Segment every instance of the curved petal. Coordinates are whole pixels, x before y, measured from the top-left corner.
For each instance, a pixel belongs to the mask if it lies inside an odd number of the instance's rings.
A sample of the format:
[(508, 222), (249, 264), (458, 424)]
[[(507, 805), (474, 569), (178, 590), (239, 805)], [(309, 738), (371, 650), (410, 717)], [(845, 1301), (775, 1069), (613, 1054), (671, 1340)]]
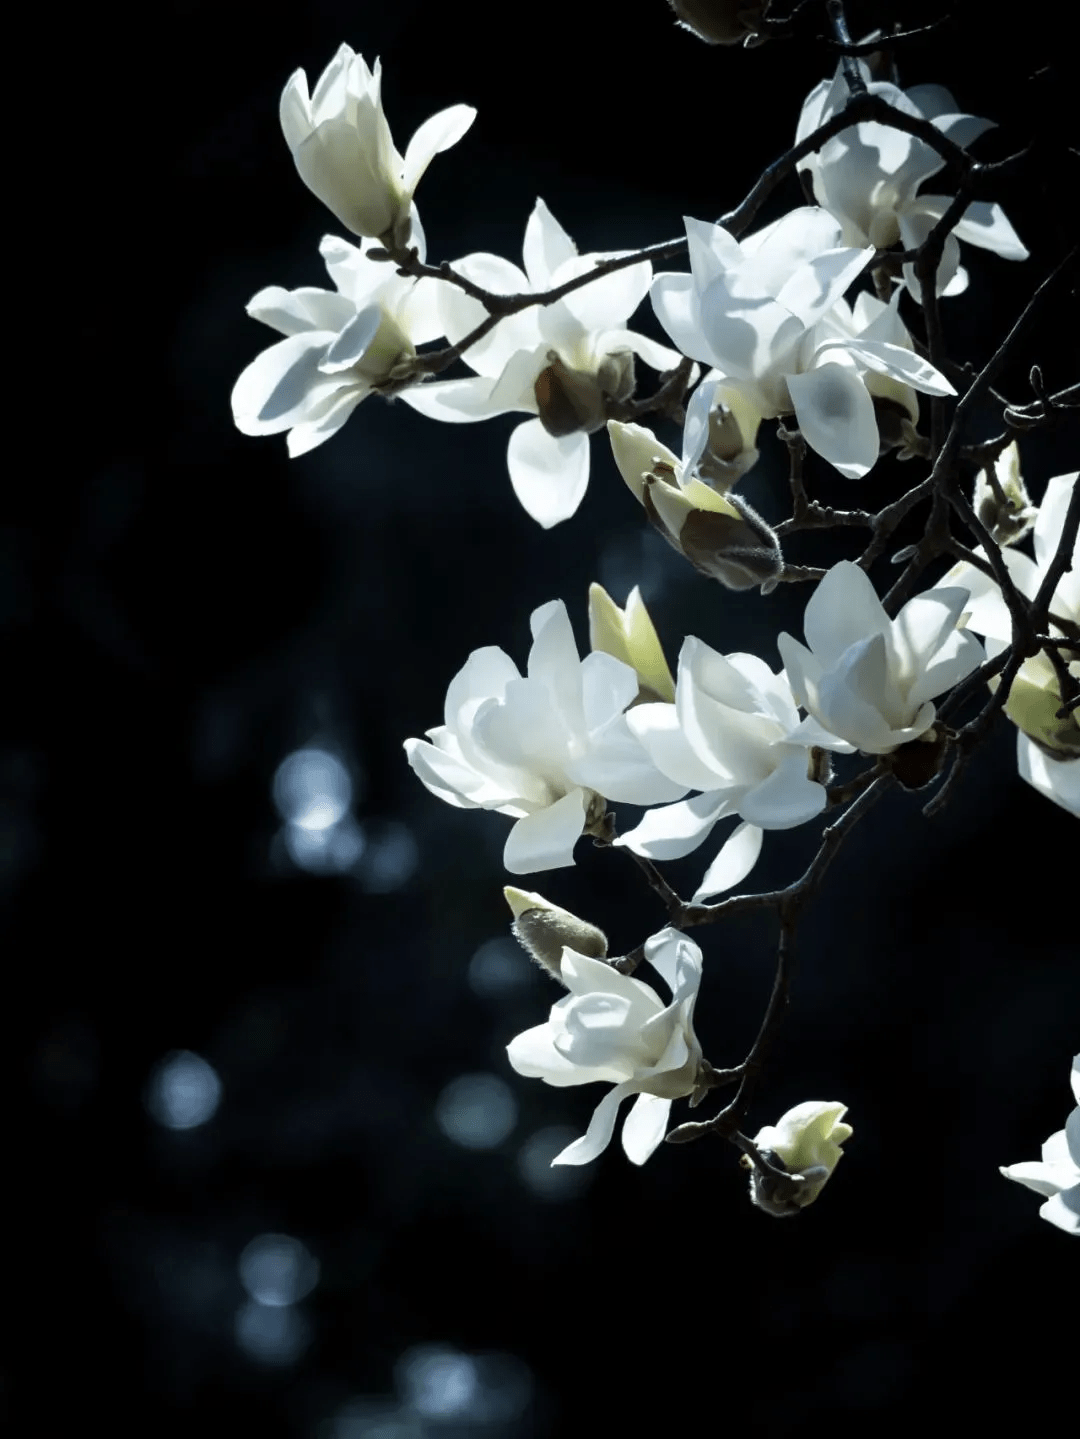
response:
[(708, 868), (692, 898), (692, 903), (699, 903), (713, 895), (724, 892), (738, 884), (751, 872), (759, 857), (763, 838), (763, 830), (752, 824), (745, 822), (737, 825)]
[(871, 370), (926, 393), (942, 396), (956, 394), (955, 388), (933, 365), (910, 349), (888, 342), (868, 340), (861, 337), (842, 342), (842, 347), (865, 364)]
[(496, 381), (484, 375), (477, 375), (471, 377), (416, 385), (402, 391), (398, 397), (413, 409), (433, 419), (453, 423), (461, 423), (478, 421), (504, 412), (501, 406), (492, 402), (491, 396)]
[[(617, 328), (603, 332), (603, 350), (609, 354), (620, 348), (629, 349), (651, 367), (659, 372), (666, 372), (675, 368), (682, 360), (681, 354), (638, 332), (623, 328)], [(692, 370), (688, 383), (694, 383), (699, 372), (696, 364)]]
[(544, 528), (550, 528), (573, 515), (583, 499), (589, 478), (589, 440), (585, 434), (577, 432), (561, 437), (549, 435), (539, 419), (532, 419), (518, 426), (511, 435), (507, 455), (512, 487), (525, 511)]
[(648, 703), (635, 706), (627, 715), (627, 724), (659, 770), (673, 780), (691, 789), (713, 791), (726, 776), (703, 761), (685, 736), (675, 705), (670, 703)]
[(654, 860), (663, 861), (680, 858), (692, 852), (705, 840), (719, 819), (733, 812), (738, 792), (714, 791), (672, 804), (649, 810), (634, 829), (622, 835), (615, 843)]
[(379, 305), (371, 305), (357, 313), (340, 332), (328, 348), (325, 356), (319, 367), (323, 374), (333, 374), (350, 369), (360, 362), (378, 332), (384, 313)]
[(1065, 1232), (1080, 1236), (1080, 1183), (1066, 1190), (1062, 1190), (1047, 1200), (1039, 1209), (1040, 1216)]
[(1021, 260), (1028, 258), (1029, 253), (999, 205), (995, 203), (973, 202), (968, 208), (955, 227), (954, 232), (959, 239), (991, 251), (1006, 259)]
[(1080, 817), (1080, 759), (1055, 760), (1046, 755), (1024, 733), (1018, 733), (1017, 748), (1017, 761), (1019, 774), (1040, 793), (1072, 814)]
[(634, 1081), (626, 1081), (612, 1088), (595, 1109), (585, 1135), (571, 1143), (552, 1160), (552, 1166), (561, 1164), (580, 1165), (590, 1162), (606, 1149), (612, 1135), (619, 1107), (624, 1098), (640, 1092)]
[(455, 144), (467, 131), (476, 117), (477, 111), (473, 107), (460, 104), (450, 107), (430, 117), (419, 127), (410, 140), (405, 154), (403, 183), (406, 194), (411, 196), (419, 180), (435, 155)]
[(813, 818), (824, 810), (827, 800), (824, 786), (807, 778), (807, 751), (800, 747), (791, 750), (768, 778), (745, 794), (739, 804), (739, 812), (745, 820), (764, 829), (777, 830), (795, 827)]
[(289, 291), (277, 286), (269, 286), (257, 293), (246, 305), (248, 315), (287, 336), (313, 330), (340, 332), (355, 314), (355, 307), (345, 295), (312, 287)]
[(574, 789), (551, 806), (516, 821), (505, 844), (503, 858), (506, 869), (513, 874), (525, 874), (574, 864), (573, 850), (584, 829), (586, 814), (585, 796), (581, 789)]
[(323, 331), (309, 331), (285, 338), (261, 353), (242, 372), (233, 389), (231, 399), (234, 422), (242, 434), (255, 435), (276, 433), (289, 429), (303, 420), (314, 404), (342, 387), (342, 381), (321, 374), (319, 366), (334, 336)]
[[(651, 263), (644, 261), (611, 272), (569, 293), (559, 302), (587, 332), (601, 332), (623, 324), (638, 307), (648, 291), (652, 276)], [(576, 257), (562, 265), (552, 277), (553, 286), (568, 280), (592, 272), (603, 260), (619, 258), (617, 255), (592, 254)]]
[(538, 197), (526, 227), (523, 251), (525, 270), (534, 291), (551, 288), (551, 277), (559, 267), (578, 255), (577, 246), (554, 216), (542, 198)]
[(290, 458), (297, 458), (319, 446), (339, 431), (357, 406), (371, 391), (366, 383), (353, 383), (331, 396), (304, 420), (293, 426), (287, 437), (287, 450)]
[(651, 303), (656, 317), (677, 348), (688, 357), (712, 366), (718, 362), (702, 329), (699, 302), (691, 275), (676, 273), (662, 273), (654, 279), (650, 292)]
[(805, 374), (786, 376), (787, 383), (799, 428), (808, 444), (847, 478), (860, 478), (872, 468), (878, 457), (879, 435), (873, 404), (865, 385), (853, 370), (831, 361)]
[(664, 1139), (672, 1101), (648, 1093), (639, 1093), (623, 1124), (621, 1139), (623, 1150), (632, 1163), (642, 1166)]

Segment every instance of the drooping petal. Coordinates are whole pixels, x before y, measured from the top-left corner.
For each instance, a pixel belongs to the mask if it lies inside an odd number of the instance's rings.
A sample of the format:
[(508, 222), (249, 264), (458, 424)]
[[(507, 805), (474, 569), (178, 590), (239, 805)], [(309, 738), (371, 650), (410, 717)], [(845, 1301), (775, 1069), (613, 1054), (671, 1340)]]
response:
[(639, 1093), (624, 1121), (621, 1139), (623, 1150), (632, 1163), (642, 1166), (664, 1139), (672, 1100), (646, 1093)]
[(590, 1162), (605, 1150), (611, 1138), (620, 1103), (628, 1096), (640, 1092), (634, 1081), (627, 1081), (616, 1086), (608, 1092), (596, 1107), (585, 1135), (571, 1143), (552, 1160), (553, 1165), (567, 1164), (580, 1165)]
[(404, 158), (403, 186), (406, 193), (411, 196), (424, 172), (435, 155), (455, 144), (467, 131), (476, 117), (477, 112), (473, 107), (460, 104), (450, 107), (430, 117), (421, 124), (410, 140)]
[(231, 397), (234, 422), (241, 432), (250, 435), (279, 433), (300, 422), (315, 402), (341, 388), (342, 382), (321, 374), (319, 366), (334, 336), (324, 331), (309, 331), (285, 338), (261, 353), (244, 370), (236, 382)]
[(504, 866), (511, 874), (526, 874), (573, 864), (573, 850), (584, 829), (586, 813), (586, 801), (582, 789), (574, 789), (551, 806), (516, 821), (506, 841), (503, 857)]
[(491, 397), (496, 381), (484, 375), (415, 385), (401, 392), (399, 398), (413, 409), (430, 418), (452, 423), (468, 423), (488, 418), (503, 412), (502, 406), (492, 402)]
[(539, 419), (532, 419), (520, 425), (512, 432), (508, 446), (508, 464), (513, 489), (526, 512), (544, 528), (550, 528), (574, 515), (582, 500), (588, 484), (590, 461), (588, 436), (580, 432), (558, 437), (549, 434)]
[(734, 829), (708, 867), (692, 899), (692, 903), (700, 903), (716, 894), (724, 892), (738, 884), (751, 872), (759, 857), (763, 838), (763, 829), (744, 821)]
[(804, 748), (792, 748), (768, 778), (748, 791), (739, 802), (739, 812), (747, 822), (765, 829), (775, 830), (795, 827), (813, 818), (824, 810), (827, 800), (824, 786), (809, 779), (807, 772), (807, 755)]
[(705, 840), (718, 820), (734, 811), (735, 800), (729, 792), (713, 791), (671, 804), (649, 810), (634, 829), (622, 835), (616, 842), (635, 853), (660, 861), (680, 858), (692, 852)]
[(847, 478), (860, 478), (872, 468), (878, 457), (879, 437), (873, 403), (863, 382), (852, 369), (833, 362), (829, 362), (805, 374), (787, 376), (787, 383), (799, 428), (808, 444)]
[(367, 383), (355, 382), (327, 398), (309, 411), (307, 417), (293, 426), (287, 437), (287, 450), (290, 458), (297, 458), (319, 446), (339, 431), (344, 425), (356, 407), (371, 391)]

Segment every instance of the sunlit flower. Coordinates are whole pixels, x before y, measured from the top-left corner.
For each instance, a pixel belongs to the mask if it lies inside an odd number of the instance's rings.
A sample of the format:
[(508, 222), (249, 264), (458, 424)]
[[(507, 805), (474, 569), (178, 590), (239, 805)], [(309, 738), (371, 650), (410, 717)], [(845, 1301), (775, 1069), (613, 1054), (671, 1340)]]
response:
[(561, 1087), (601, 1081), (615, 1085), (595, 1109), (586, 1133), (555, 1157), (553, 1164), (586, 1164), (599, 1155), (610, 1142), (620, 1103), (632, 1094), (638, 1096), (622, 1127), (623, 1150), (635, 1165), (644, 1163), (664, 1138), (672, 1099), (693, 1094), (703, 1054), (693, 1029), (693, 1011), (702, 975), (702, 953), (696, 944), (677, 930), (668, 927), (646, 941), (645, 956), (672, 992), (667, 1006), (650, 985), (620, 973), (604, 962), (564, 948), (560, 974), (570, 993), (552, 1007), (548, 1021), (519, 1035), (507, 1048), (508, 1059), (516, 1072)]
[(280, 103), (280, 122), (299, 174), (306, 185), (352, 233), (400, 246), (409, 242), (412, 198), (419, 181), (434, 156), (457, 142), (476, 118), (475, 108), (457, 104), (429, 118), (415, 132), (402, 159), (394, 145), (381, 103), (381, 63), (377, 59), (373, 70), (344, 43), (322, 74), (310, 98), (305, 70), (299, 68), (287, 82)]
[(756, 1169), (751, 1175), (751, 1196), (758, 1205), (774, 1215), (793, 1214), (816, 1200), (842, 1156), (841, 1146), (853, 1133), (852, 1127), (843, 1120), (847, 1106), (837, 1102), (807, 1101), (787, 1111), (775, 1125), (762, 1128), (753, 1140), (765, 1158), (774, 1163), (779, 1160), (786, 1172), (802, 1181), (792, 1195), (779, 1199), (771, 1195), (768, 1177), (762, 1178)]
[[(275, 285), (262, 290), (247, 304), (248, 314), (286, 336), (259, 355), (240, 375), (231, 394), (236, 427), (249, 436), (288, 431), (288, 451), (295, 459), (335, 435), (361, 400), (407, 371), (417, 346), (441, 334), (435, 297), (438, 281), (401, 278), (390, 265), (368, 259), (369, 242), (358, 248), (341, 239), (326, 236), (319, 247), (336, 291), (308, 287), (289, 292)], [(414, 241), (423, 256), (424, 236), (417, 220)]]
[[(843, 244), (888, 248), (899, 243), (907, 250), (920, 245), (951, 204), (951, 196), (918, 193), (921, 185), (944, 168), (944, 161), (930, 145), (911, 134), (871, 120), (843, 130), (798, 164), (799, 169), (811, 177), (816, 201), (843, 225)], [(947, 239), (936, 282), (940, 293), (955, 294), (967, 287), (967, 276), (959, 266), (960, 238), (1009, 259), (1023, 260), (1029, 255), (999, 205), (972, 201)], [(869, 92), (882, 98), (906, 115), (926, 119), (956, 144), (965, 148), (993, 124), (974, 116), (958, 113), (951, 93), (937, 85), (920, 85), (904, 91), (887, 82), (874, 80), (864, 62), (857, 61)], [(843, 109), (850, 96), (841, 63), (831, 81), (822, 81), (805, 100), (797, 129), (797, 143)], [(920, 296), (912, 264), (904, 264), (905, 280), (917, 300)]]
[(656, 631), (636, 585), (628, 595), (625, 607), (620, 608), (599, 584), (593, 583), (589, 591), (589, 611), (590, 645), (593, 650), (609, 654), (631, 666), (637, 674), (640, 682), (639, 699), (669, 701), (674, 699), (674, 683)]
[[(1080, 725), (1075, 711), (1059, 719), (1062, 699), (1059, 677), (1050, 658), (1042, 650), (1025, 659), (1014, 679), (1004, 709), (1018, 728), (1018, 768), (1022, 777), (1046, 797), (1073, 814), (1080, 815)], [(1031, 532), (1035, 558), (1011, 546), (1002, 550), (1002, 559), (1017, 590), (1027, 599), (1035, 599), (1060, 544), (1070, 498), (1080, 471), (1050, 479)], [(1012, 641), (1012, 620), (998, 583), (971, 563), (960, 562), (944, 577), (942, 584), (960, 584), (971, 591), (964, 622), (967, 628), (986, 637), (988, 656), (995, 657)], [(1050, 604), (1049, 634), (1064, 637), (1066, 632), (1054, 617), (1080, 627), (1080, 537), (1073, 546), (1070, 565), (1056, 585)], [(1063, 647), (1062, 655), (1071, 673), (1080, 680), (1080, 661), (1075, 652)]]
[(1068, 1233), (1080, 1236), (1080, 1053), (1072, 1060), (1071, 1085), (1077, 1105), (1068, 1116), (1064, 1129), (1055, 1133), (1042, 1145), (1042, 1161), (1031, 1161), (1000, 1167), (1001, 1174), (1024, 1185), (1047, 1199), (1039, 1210), (1041, 1217)]
[[(513, 410), (535, 415), (512, 431), (508, 447), (508, 465), (514, 490), (526, 511), (546, 529), (573, 515), (585, 494), (590, 468), (589, 434), (604, 426), (612, 404), (627, 399), (634, 391), (634, 355), (661, 372), (676, 368), (682, 356), (624, 326), (648, 290), (652, 266), (643, 262), (612, 273), (548, 305), (531, 307), (505, 318), (462, 356), (476, 376), (419, 385), (404, 392), (401, 399), (431, 418), (454, 422), (476, 421)], [(477, 252), (454, 263), (453, 269), (494, 294), (509, 295), (543, 292), (592, 269), (605, 254), (582, 255), (542, 200), (538, 200), (526, 227), (523, 270), (499, 256)], [(439, 287), (443, 328), (450, 343), (458, 343), (487, 317), (483, 306), (449, 283)]]
[(447, 689), (445, 724), (427, 731), (430, 742), (413, 739), (404, 742), (410, 765), (430, 791), (456, 807), (493, 809), (516, 819), (504, 849), (504, 864), (511, 873), (527, 873), (573, 864), (573, 847), (587, 827), (602, 817), (605, 799), (641, 805), (667, 802), (685, 791), (661, 775), (627, 725), (624, 710), (638, 695), (638, 678), (634, 670), (611, 655), (593, 652), (580, 661), (564, 603), (555, 600), (538, 608), (531, 617), (533, 640), (526, 679), (501, 648), (476, 649)]
[(690, 798), (648, 812), (637, 826), (617, 842), (658, 861), (682, 857), (698, 847), (722, 818), (738, 815), (741, 820), (708, 869), (694, 897), (696, 901), (738, 884), (757, 863), (764, 829), (786, 829), (807, 821), (825, 809), (825, 787), (809, 777), (807, 748), (788, 739), (798, 724), (798, 710), (785, 674), (773, 674), (765, 662), (750, 654), (722, 656), (698, 639), (689, 636), (680, 652), (675, 704), (639, 704), (628, 715), (628, 723), (661, 772), (684, 787), (702, 792)]
[(686, 218), (691, 274), (667, 273), (656, 276), (651, 293), (656, 316), (684, 354), (711, 366), (765, 418), (794, 414), (807, 444), (850, 479), (865, 475), (879, 456), (880, 437), (867, 375), (884, 376), (901, 385), (936, 395), (955, 393), (947, 378), (907, 347), (883, 336), (891, 322), (869, 315), (865, 330), (849, 334), (850, 311), (834, 323), (822, 323), (872, 258), (873, 248), (844, 246), (840, 223), (822, 209), (804, 206), (739, 243), (722, 227)]
[(928, 733), (937, 714), (932, 700), (974, 670), (985, 659), (982, 645), (956, 625), (969, 595), (965, 588), (936, 588), (910, 599), (894, 620), (888, 617), (867, 575), (854, 562), (840, 561), (824, 576), (805, 608), (804, 629), (809, 649), (784, 632), (777, 642), (794, 695), (810, 716), (793, 732), (793, 739), (834, 750), (855, 748), (871, 754), (885, 754)]

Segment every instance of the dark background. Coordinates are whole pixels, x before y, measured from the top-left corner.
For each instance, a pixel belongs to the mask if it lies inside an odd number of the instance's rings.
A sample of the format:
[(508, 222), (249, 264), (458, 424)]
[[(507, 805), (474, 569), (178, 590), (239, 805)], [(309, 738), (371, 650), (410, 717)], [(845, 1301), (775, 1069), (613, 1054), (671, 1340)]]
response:
[[(856, 1133), (823, 1201), (793, 1223), (775, 1223), (750, 1208), (733, 1152), (712, 1144), (661, 1150), (639, 1171), (612, 1148), (553, 1192), (522, 1179), (522, 1146), (553, 1125), (581, 1133), (597, 1094), (526, 1082), (509, 1071), (503, 1047), (558, 997), (540, 973), (483, 944), (508, 934), (500, 857), (507, 821), (440, 805), (407, 770), (400, 742), (439, 721), (446, 684), (474, 646), (498, 643), (523, 664), (531, 609), (562, 596), (585, 643), (585, 589), (597, 577), (620, 598), (640, 581), (673, 662), (683, 634), (768, 655), (778, 628), (799, 629), (804, 593), (732, 595), (695, 576), (646, 531), (598, 438), (589, 495), (575, 519), (544, 534), (513, 500), (503, 454), (514, 418), (448, 428), (372, 399), (327, 446), (289, 463), (283, 437), (247, 439), (231, 428), (228, 395), (239, 370), (274, 337), (243, 314), (258, 288), (326, 284), (316, 243), (337, 225), (298, 180), (276, 120), (279, 89), (298, 65), (314, 80), (343, 39), (384, 66), (384, 102), (399, 147), (429, 113), (458, 101), (480, 110), (466, 139), (433, 163), (418, 196), (433, 259), (489, 248), (515, 259), (537, 193), (585, 250), (650, 243), (731, 207), (791, 137), (803, 97), (834, 63), (812, 40), (749, 51), (709, 49), (676, 28), (661, 0), (635, 7), (308, 3), (300, 9), (174, 2), (155, 11), (86, 15), (66, 36), (65, 63), (88, 76), (70, 106), (60, 225), (37, 236), (36, 271), (60, 297), (68, 361), (50, 371), (39, 470), (14, 467), (3, 545), (11, 685), (1, 777), (13, 1053), (28, 1137), (13, 1188), (26, 1214), (8, 1240), (34, 1273), (4, 1397), (43, 1434), (102, 1419), (118, 1434), (214, 1432), (349, 1439), (446, 1434), (561, 1436), (715, 1421), (789, 1434), (818, 1419), (893, 1432), (926, 1410), (1051, 1420), (1065, 1391), (1069, 1241), (1037, 1218), (1038, 1197), (997, 1176), (1065, 1123), (1080, 994), (1067, 912), (1076, 825), (1015, 777), (1014, 735), (1003, 722), (942, 817), (922, 820), (919, 795), (893, 798), (848, 843), (805, 922), (795, 1008), (750, 1120), (752, 1131), (806, 1097), (844, 1098)], [(1053, 34), (982, 29), (983, 7), (958, 7), (958, 22), (911, 46), (901, 81), (950, 85), (963, 109), (998, 120), (981, 153), (997, 157), (1035, 141), (1028, 163), (998, 196), (1033, 255), (1023, 266), (964, 247), (973, 289), (945, 311), (954, 355), (983, 361), (1069, 241), (1065, 90)], [(280, 761), (305, 745), (332, 750), (350, 771), (364, 851), (348, 874), (307, 873), (288, 857), (270, 787)], [(767, 920), (698, 933), (707, 956), (698, 1027), (714, 1063), (734, 1063), (751, 1039), (772, 977)], [(240, 1253), (261, 1233), (297, 1236), (321, 1264), (319, 1283), (292, 1315), (301, 1338), (260, 1359), (237, 1340)], [(608, 928), (614, 950), (629, 949), (663, 920), (626, 859), (579, 846), (577, 868), (524, 881)], [(512, 1133), (490, 1150), (456, 1147), (436, 1125), (435, 1104), (448, 1082), (474, 1072), (500, 1075), (519, 1106)], [(510, 1395), (500, 1424), (462, 1403), (452, 1424), (397, 1408), (424, 1344)], [(165, 1056), (190, 1049), (209, 1061), (224, 1087), (215, 1117), (183, 1133), (156, 1123), (143, 1101)], [(1024, 403), (1027, 367), (1039, 360), (1052, 388), (1074, 381), (1064, 298), (1032, 327), (1001, 387)], [(1033, 434), (1022, 453), (1033, 492), (1077, 461), (1076, 431)], [(803, 868), (815, 838), (803, 830), (770, 837), (754, 883), (783, 883)], [(778, 518), (784, 490), (771, 439), (746, 494)], [(864, 504), (884, 503), (912, 473), (885, 461), (859, 491)], [(814, 469), (815, 492), (842, 503), (851, 487)], [(673, 869), (689, 892), (710, 850)], [(918, 20), (916, 5), (856, 13)], [(825, 539), (799, 559), (851, 552)], [(800, 201), (792, 183), (762, 219)]]

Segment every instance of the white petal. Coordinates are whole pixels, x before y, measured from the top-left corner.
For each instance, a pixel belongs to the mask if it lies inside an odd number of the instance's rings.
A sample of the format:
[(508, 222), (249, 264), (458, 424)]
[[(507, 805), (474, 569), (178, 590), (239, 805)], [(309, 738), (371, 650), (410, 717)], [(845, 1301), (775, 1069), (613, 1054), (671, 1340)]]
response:
[(665, 1134), (672, 1101), (648, 1093), (639, 1093), (623, 1124), (621, 1140), (624, 1151), (633, 1164), (643, 1165), (663, 1140)]
[(699, 886), (692, 899), (692, 903), (699, 903), (713, 895), (724, 892), (738, 884), (751, 872), (759, 857), (763, 838), (763, 831), (755, 825), (743, 822), (735, 828), (709, 866)]
[(843, 349), (860, 359), (872, 370), (926, 393), (937, 395), (956, 394), (954, 387), (932, 364), (909, 349), (892, 343), (857, 338), (843, 343)]
[(551, 806), (518, 820), (512, 828), (504, 848), (503, 863), (511, 874), (526, 874), (573, 864), (573, 850), (584, 829), (586, 813), (585, 797), (582, 790), (574, 789)]
[[(648, 291), (652, 276), (651, 265), (646, 261), (614, 271), (568, 294), (559, 302), (587, 332), (601, 332), (623, 325), (638, 307)], [(600, 261), (617, 256), (594, 254), (576, 258), (560, 267), (551, 279), (554, 286), (593, 270)]]
[(633, 1081), (626, 1081), (613, 1088), (598, 1104), (590, 1121), (586, 1134), (569, 1145), (553, 1159), (552, 1164), (581, 1165), (590, 1162), (605, 1150), (611, 1138), (620, 1103), (629, 1095), (640, 1092)]
[(872, 583), (863, 570), (852, 561), (841, 561), (832, 567), (818, 585), (807, 605), (804, 621), (804, 634), (814, 655), (824, 667), (831, 668), (850, 646), (875, 634), (887, 635), (891, 625)]
[(501, 406), (492, 403), (491, 394), (496, 381), (484, 375), (477, 375), (472, 377), (416, 385), (401, 392), (399, 398), (413, 409), (433, 419), (454, 423), (471, 422), (488, 418), (503, 412)]
[(801, 320), (807, 329), (828, 313), (870, 261), (874, 252), (873, 247), (836, 249), (816, 256), (797, 270), (783, 285), (776, 297), (778, 302)]
[[(615, 328), (604, 332), (604, 346), (607, 354), (621, 347), (629, 349), (657, 372), (667, 372), (677, 367), (682, 358), (681, 354), (636, 331)], [(693, 383), (700, 371), (695, 364), (690, 374), (689, 383)]]
[(551, 277), (560, 266), (577, 256), (577, 246), (553, 215), (542, 198), (538, 198), (527, 223), (523, 251), (525, 269), (533, 289), (539, 291), (551, 288)]
[(353, 303), (341, 294), (312, 287), (289, 291), (277, 286), (269, 286), (257, 293), (246, 306), (247, 314), (285, 335), (292, 335), (312, 330), (339, 332), (355, 314)]
[(458, 141), (466, 132), (476, 117), (476, 109), (466, 105), (454, 105), (427, 119), (416, 131), (409, 142), (404, 159), (404, 174), (403, 181), (405, 192), (411, 195), (424, 172), (436, 154), (445, 150)]
[(1028, 258), (1028, 251), (1019, 238), (1000, 206), (995, 203), (973, 202), (956, 225), (954, 233), (960, 239), (989, 250), (1007, 259), (1020, 260)]
[(767, 779), (747, 792), (739, 802), (739, 812), (745, 820), (764, 829), (778, 830), (795, 827), (813, 818), (824, 810), (827, 800), (824, 786), (809, 779), (807, 775), (807, 755), (805, 749), (792, 750)]
[(859, 478), (870, 470), (878, 457), (879, 437), (873, 403), (864, 384), (852, 370), (835, 363), (829, 362), (805, 374), (787, 376), (787, 384), (799, 427), (808, 445), (848, 478)]
[(297, 458), (319, 446), (341, 429), (356, 407), (371, 391), (367, 383), (351, 383), (308, 413), (308, 417), (294, 425), (287, 437), (287, 450), (290, 458)]
[(655, 315), (677, 348), (689, 357), (711, 366), (718, 362), (703, 331), (697, 293), (691, 276), (678, 273), (663, 273), (655, 278), (649, 293)]
[(409, 764), (428, 790), (451, 805), (462, 808), (478, 807), (479, 801), (469, 796), (484, 792), (490, 782), (470, 766), (425, 741), (410, 738), (404, 744)]
[(1071, 814), (1080, 816), (1080, 759), (1055, 760), (1046, 755), (1024, 733), (1018, 733), (1017, 746), (1017, 761), (1019, 774), (1039, 792)]
[(734, 810), (734, 801), (728, 792), (714, 791), (672, 804), (649, 810), (635, 828), (620, 837), (616, 844), (625, 846), (635, 853), (660, 861), (680, 858), (696, 849), (707, 837), (718, 820)]
[(1041, 1217), (1067, 1233), (1080, 1234), (1080, 1183), (1067, 1190), (1063, 1190), (1048, 1200), (1040, 1207), (1039, 1212)]
[(358, 312), (334, 339), (320, 365), (320, 370), (325, 374), (332, 374), (349, 369), (360, 362), (377, 333), (384, 313), (379, 305), (371, 305)]
[(1049, 1196), (1056, 1194), (1060, 1188), (1048, 1166), (1038, 1161), (1027, 1161), (1008, 1166), (999, 1166), (1000, 1173), (1005, 1177), (1022, 1184), (1040, 1195)]
[(518, 426), (511, 434), (507, 456), (511, 480), (515, 493), (526, 512), (544, 528), (550, 528), (574, 515), (584, 496), (589, 478), (589, 441), (587, 435), (577, 432), (561, 437), (549, 435), (539, 419), (532, 419)]
[(714, 790), (727, 776), (705, 762), (691, 745), (685, 735), (674, 704), (657, 703), (636, 705), (627, 715), (627, 723), (662, 773), (691, 789)]
[(242, 433), (256, 435), (282, 432), (300, 422), (315, 403), (342, 388), (342, 382), (320, 374), (319, 365), (333, 336), (324, 331), (309, 331), (285, 338), (261, 353), (246, 367), (235, 384), (231, 399), (235, 424)]

